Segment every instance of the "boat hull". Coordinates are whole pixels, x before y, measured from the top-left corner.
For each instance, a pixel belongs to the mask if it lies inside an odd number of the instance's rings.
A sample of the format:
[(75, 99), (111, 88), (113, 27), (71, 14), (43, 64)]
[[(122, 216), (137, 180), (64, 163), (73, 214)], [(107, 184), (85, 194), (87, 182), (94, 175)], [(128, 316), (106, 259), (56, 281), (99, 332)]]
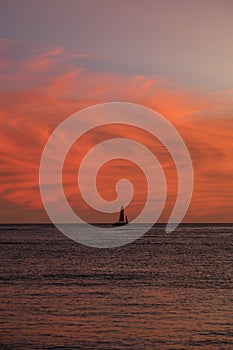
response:
[(114, 222), (112, 226), (123, 226), (129, 224), (126, 222), (115, 222), (115, 224)]

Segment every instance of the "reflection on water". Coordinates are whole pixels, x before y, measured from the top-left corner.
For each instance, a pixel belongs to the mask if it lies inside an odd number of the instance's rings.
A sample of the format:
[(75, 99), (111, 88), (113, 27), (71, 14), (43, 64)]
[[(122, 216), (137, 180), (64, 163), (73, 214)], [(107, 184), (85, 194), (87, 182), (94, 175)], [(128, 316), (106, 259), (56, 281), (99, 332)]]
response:
[(233, 349), (233, 296), (232, 292), (233, 266), (233, 230), (231, 225), (182, 225), (171, 234), (165, 234), (162, 226), (157, 226), (139, 240), (127, 246), (111, 249), (98, 249), (82, 246), (73, 242), (61, 234), (51, 225), (0, 225), (1, 237), (1, 309), (0, 324), (1, 328), (0, 345), (1, 349), (66, 349), (186, 349), (198, 348), (209, 349)]

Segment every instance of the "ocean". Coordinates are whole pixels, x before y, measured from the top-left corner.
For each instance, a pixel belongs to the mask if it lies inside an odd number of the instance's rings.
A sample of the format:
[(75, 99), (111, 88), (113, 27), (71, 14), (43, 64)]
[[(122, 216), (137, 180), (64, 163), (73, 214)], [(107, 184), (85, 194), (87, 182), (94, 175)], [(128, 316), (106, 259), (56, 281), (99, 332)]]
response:
[(0, 319), (0, 349), (93, 349), (97, 350), (148, 349), (233, 349), (233, 224), (183, 224), (170, 234), (165, 233), (163, 225), (156, 225), (146, 234), (135, 242), (118, 248), (102, 249), (87, 247), (72, 241), (60, 233), (52, 224), (28, 225), (0, 225), (0, 242), (1, 246), (0, 279), (1, 310)]

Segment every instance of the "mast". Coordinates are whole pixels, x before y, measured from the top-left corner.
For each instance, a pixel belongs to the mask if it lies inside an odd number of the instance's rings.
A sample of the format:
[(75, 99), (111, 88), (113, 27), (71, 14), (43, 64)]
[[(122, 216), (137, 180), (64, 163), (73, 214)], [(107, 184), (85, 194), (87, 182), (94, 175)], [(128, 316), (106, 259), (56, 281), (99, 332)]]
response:
[(122, 205), (119, 216), (119, 221), (120, 221), (124, 222), (125, 218), (124, 212), (124, 208)]

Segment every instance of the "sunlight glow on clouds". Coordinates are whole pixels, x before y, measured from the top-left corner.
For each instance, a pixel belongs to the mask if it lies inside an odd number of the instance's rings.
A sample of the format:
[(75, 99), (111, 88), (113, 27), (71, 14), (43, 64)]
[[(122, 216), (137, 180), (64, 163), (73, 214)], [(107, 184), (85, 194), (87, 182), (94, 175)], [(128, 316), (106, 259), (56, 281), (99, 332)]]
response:
[[(162, 76), (139, 75), (92, 70), (85, 66), (85, 60), (101, 59), (87, 55), (69, 52), (62, 47), (41, 48), (33, 47), (30, 43), (11, 40), (1, 39), (0, 46), (2, 57), (0, 61), (0, 101), (1, 147), (0, 155), (1, 165), (0, 186), (1, 204), (10, 210), (15, 221), (25, 220), (18, 214), (17, 206), (29, 212), (34, 221), (41, 220), (43, 209), (39, 193), (38, 176), (40, 157), (48, 137), (57, 125), (71, 114), (85, 107), (98, 103), (113, 101), (126, 101), (142, 104), (158, 111), (174, 124), (186, 143), (191, 155), (194, 167), (195, 185), (193, 198), (185, 220), (193, 222), (198, 221), (232, 221), (232, 199), (231, 195), (233, 166), (232, 158), (233, 150), (232, 136), (233, 130), (232, 105), (233, 90), (228, 89), (212, 92), (205, 92), (205, 87), (197, 89), (180, 87), (174, 81)], [(65, 163), (64, 184), (65, 191), (73, 208), (79, 202), (78, 209), (83, 217), (90, 219), (94, 214), (80, 198), (76, 182), (76, 170), (85, 152), (97, 143), (112, 137), (129, 137), (142, 143), (153, 151), (163, 164), (168, 180), (168, 194), (167, 205), (161, 219), (166, 219), (175, 199), (177, 184), (174, 164), (163, 146), (151, 136), (140, 130), (117, 126), (112, 130), (101, 128), (84, 136), (81, 141), (82, 147), (74, 145)], [(127, 175), (135, 184), (135, 196), (129, 211), (131, 216), (135, 216), (142, 206), (146, 193), (146, 187), (143, 183), (143, 176), (140, 171), (122, 161), (118, 164), (114, 161), (103, 168), (98, 178), (99, 192), (106, 198), (111, 199), (114, 195), (114, 181)], [(96, 221), (101, 221), (102, 217), (95, 212)], [(20, 47), (18, 56), (11, 53)], [(5, 210), (0, 220), (5, 221)]]

